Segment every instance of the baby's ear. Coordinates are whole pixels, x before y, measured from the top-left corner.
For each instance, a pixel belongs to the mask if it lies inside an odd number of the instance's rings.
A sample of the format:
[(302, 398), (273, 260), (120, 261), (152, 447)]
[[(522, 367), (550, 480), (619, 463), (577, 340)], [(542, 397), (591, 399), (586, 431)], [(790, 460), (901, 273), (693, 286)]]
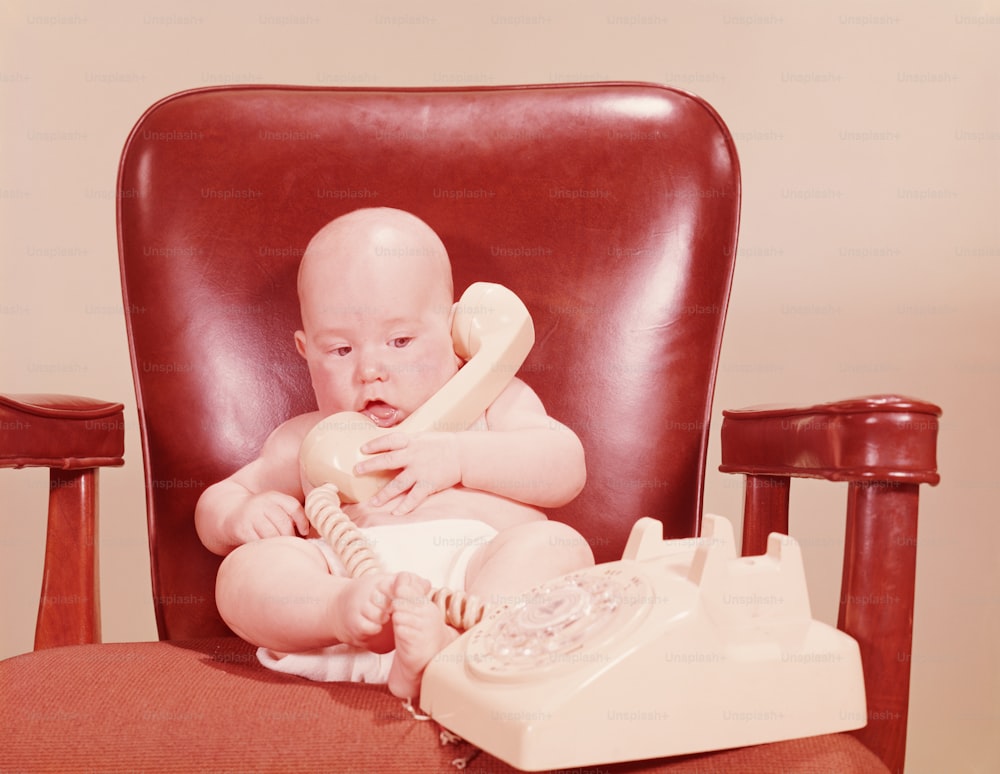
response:
[(304, 358), (306, 357), (306, 339), (304, 331), (298, 330), (293, 334), (297, 352)]

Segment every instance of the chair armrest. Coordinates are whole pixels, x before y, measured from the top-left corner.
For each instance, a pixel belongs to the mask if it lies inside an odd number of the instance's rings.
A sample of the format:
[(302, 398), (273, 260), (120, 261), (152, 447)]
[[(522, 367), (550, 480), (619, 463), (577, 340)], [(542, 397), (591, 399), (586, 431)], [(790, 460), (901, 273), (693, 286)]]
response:
[(767, 406), (725, 411), (721, 435), (721, 472), (747, 474), (743, 535), (744, 555), (764, 553), (768, 534), (773, 531), (787, 533), (789, 477), (806, 477), (838, 481), (895, 484), (937, 484), (936, 445), (940, 408), (930, 403), (900, 396), (870, 396), (804, 407)]
[(938, 484), (936, 452), (940, 407), (920, 400), (890, 395), (865, 397), (805, 407), (763, 407), (724, 412), (720, 471), (747, 474), (744, 508), (743, 555), (763, 554), (768, 532), (788, 533), (788, 498), (790, 477), (818, 478), (849, 483), (844, 561), (838, 627), (857, 639), (861, 651), (868, 702), (868, 725), (855, 734), (894, 771), (902, 771), (905, 749), (911, 656), (919, 484)]
[(20, 467), (35, 466), (70, 470), (123, 465), (124, 434), (123, 405), (84, 397), (52, 394), (28, 395), (0, 394), (0, 467)]
[(768, 406), (725, 411), (722, 432), (722, 471), (752, 475), (809, 477), (838, 481), (877, 480), (936, 484), (939, 480), (936, 468), (936, 441), (940, 408), (927, 402), (896, 396), (870, 396), (805, 407)]
[(48, 516), (44, 570), (35, 637), (35, 649), (100, 641), (99, 563), (97, 554), (98, 502), (98, 466), (122, 466), (124, 445), (123, 404), (67, 395), (22, 395), (0, 394), (0, 468), (46, 467), (50, 469)]

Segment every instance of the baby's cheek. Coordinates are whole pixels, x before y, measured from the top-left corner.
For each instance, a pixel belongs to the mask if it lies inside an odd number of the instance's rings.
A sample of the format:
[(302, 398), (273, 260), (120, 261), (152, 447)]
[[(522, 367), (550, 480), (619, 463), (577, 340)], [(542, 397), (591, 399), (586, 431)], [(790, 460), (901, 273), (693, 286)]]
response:
[(353, 409), (352, 397), (343, 383), (343, 378), (333, 377), (328, 374), (322, 373), (313, 375), (312, 383), (318, 409), (325, 415)]

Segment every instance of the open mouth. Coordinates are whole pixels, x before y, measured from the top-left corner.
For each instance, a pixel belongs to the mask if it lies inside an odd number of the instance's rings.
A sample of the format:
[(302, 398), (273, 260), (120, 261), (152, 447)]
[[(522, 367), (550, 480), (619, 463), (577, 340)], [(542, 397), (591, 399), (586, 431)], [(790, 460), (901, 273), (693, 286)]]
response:
[(398, 417), (399, 413), (398, 409), (380, 400), (371, 400), (366, 403), (360, 412), (367, 417), (380, 428), (386, 428), (394, 426), (399, 421)]

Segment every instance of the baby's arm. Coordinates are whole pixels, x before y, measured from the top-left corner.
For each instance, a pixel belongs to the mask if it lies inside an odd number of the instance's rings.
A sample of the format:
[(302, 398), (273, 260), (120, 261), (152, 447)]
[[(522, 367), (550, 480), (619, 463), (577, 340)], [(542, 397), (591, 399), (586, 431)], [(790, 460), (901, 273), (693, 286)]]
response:
[(570, 429), (548, 416), (538, 396), (521, 380), (515, 378), (486, 412), (487, 431), (435, 432), (416, 434), (392, 433), (365, 444), (361, 451), (378, 455), (358, 466), (357, 471), (398, 470), (396, 477), (373, 498), (372, 504), (377, 506), (404, 492), (410, 493), (393, 513), (408, 513), (430, 494), (458, 484), (490, 492), (539, 507), (556, 507), (572, 500), (582, 490), (586, 477), (583, 447), (577, 436)]
[(278, 427), (266, 440), (259, 457), (230, 476), (206, 489), (198, 501), (195, 512), (195, 522), (198, 534), (204, 545), (215, 554), (224, 555), (246, 542), (279, 535), (308, 534), (309, 526), (301, 501), (302, 495), (298, 461), (298, 452), (302, 436), (310, 423), (297, 416)]
[(515, 379), (486, 412), (488, 432), (468, 431), (460, 434), (463, 486), (488, 491), (539, 507), (556, 507), (566, 504), (579, 494), (587, 480), (583, 446), (578, 437), (571, 429), (549, 416), (537, 394), (521, 380)]

